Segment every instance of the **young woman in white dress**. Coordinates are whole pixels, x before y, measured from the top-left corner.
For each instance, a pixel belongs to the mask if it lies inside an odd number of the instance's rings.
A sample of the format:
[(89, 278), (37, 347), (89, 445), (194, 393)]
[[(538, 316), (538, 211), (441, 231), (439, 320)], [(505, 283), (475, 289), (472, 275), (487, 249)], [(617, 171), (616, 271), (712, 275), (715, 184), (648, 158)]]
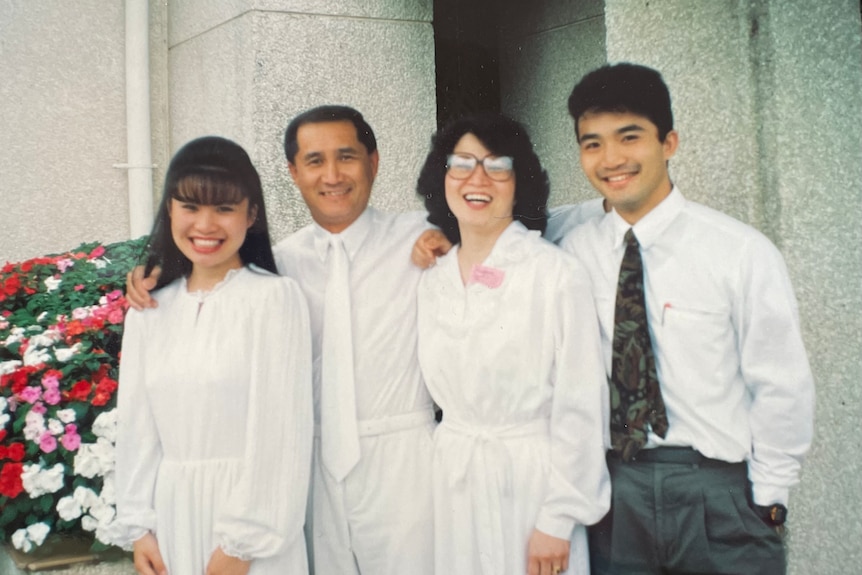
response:
[(589, 572), (585, 525), (601, 520), (609, 506), (610, 486), (605, 463), (606, 381), (595, 309), (585, 272), (577, 261), (540, 237), (545, 228), (549, 183), (522, 125), (499, 115), (481, 115), (458, 120), (435, 135), (416, 188), (424, 199), (431, 223), (438, 225), (455, 247), (424, 274), (419, 287), (419, 358), (425, 382), (444, 415), (435, 433), (434, 480), (435, 530), (435, 570), (439, 575), (544, 575)]
[(243, 148), (218, 136), (188, 142), (174, 157), (167, 172), (164, 193), (147, 250), (147, 266), (163, 268), (155, 291), (158, 308), (141, 312), (130, 310), (126, 318), (120, 370), (116, 479), (119, 543), (133, 544), (135, 568), (143, 575), (275, 575), (308, 573), (303, 531), (313, 438), (310, 329), (305, 299), (294, 281), (275, 275), (260, 179)]

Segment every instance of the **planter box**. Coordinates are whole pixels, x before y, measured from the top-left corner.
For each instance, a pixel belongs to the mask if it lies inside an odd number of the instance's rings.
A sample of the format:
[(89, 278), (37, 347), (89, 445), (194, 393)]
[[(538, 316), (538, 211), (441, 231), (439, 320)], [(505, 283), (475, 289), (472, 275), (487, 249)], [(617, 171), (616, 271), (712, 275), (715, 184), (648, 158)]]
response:
[(49, 536), (49, 537), (41, 547), (29, 553), (24, 553), (16, 549), (9, 543), (4, 544), (0, 551), (0, 572), (4, 575), (34, 575), (39, 572), (53, 575), (91, 575), (134, 575), (135, 571), (129, 555), (116, 547), (100, 552), (90, 552), (92, 538), (77, 536)]

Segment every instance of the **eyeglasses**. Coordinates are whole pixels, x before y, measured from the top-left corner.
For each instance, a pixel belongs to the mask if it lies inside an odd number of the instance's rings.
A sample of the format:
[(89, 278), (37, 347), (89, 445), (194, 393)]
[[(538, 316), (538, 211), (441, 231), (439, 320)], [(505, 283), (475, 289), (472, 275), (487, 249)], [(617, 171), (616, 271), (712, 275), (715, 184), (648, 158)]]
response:
[(513, 158), (509, 156), (488, 156), (480, 160), (471, 154), (462, 154), (451, 154), (447, 156), (447, 173), (453, 178), (459, 180), (468, 179), (474, 172), (478, 164), (482, 166), (486, 174), (491, 180), (503, 182), (511, 179), (513, 172)]

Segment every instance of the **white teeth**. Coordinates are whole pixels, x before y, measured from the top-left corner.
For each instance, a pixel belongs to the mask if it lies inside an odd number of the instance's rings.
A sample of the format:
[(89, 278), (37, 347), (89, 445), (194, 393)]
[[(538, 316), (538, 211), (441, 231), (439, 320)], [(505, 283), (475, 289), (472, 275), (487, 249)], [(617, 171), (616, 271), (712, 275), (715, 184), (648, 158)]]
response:
[(482, 194), (466, 194), (463, 198), (467, 201), (474, 201), (487, 203), (491, 201), (490, 196)]
[(623, 175), (613, 176), (606, 178), (610, 182), (618, 182), (623, 181), (629, 177), (628, 173)]
[(349, 190), (338, 190), (336, 191), (326, 191), (322, 192), (322, 195), (329, 196), (338, 196), (345, 195), (347, 194)]
[(199, 238), (193, 240), (195, 244), (201, 247), (208, 248), (215, 247), (220, 244), (220, 240), (215, 240), (199, 239)]

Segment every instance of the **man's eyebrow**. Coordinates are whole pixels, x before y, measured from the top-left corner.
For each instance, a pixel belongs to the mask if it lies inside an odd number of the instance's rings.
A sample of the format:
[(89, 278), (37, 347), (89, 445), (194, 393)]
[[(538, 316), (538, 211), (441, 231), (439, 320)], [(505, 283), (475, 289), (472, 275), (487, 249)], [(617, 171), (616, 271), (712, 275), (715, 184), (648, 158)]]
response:
[(310, 151), (303, 155), (301, 159), (306, 161), (316, 159), (322, 156), (322, 152), (316, 151)]
[(645, 131), (644, 127), (638, 124), (630, 124), (617, 129), (616, 132), (617, 134), (621, 134), (634, 131), (641, 132)]

